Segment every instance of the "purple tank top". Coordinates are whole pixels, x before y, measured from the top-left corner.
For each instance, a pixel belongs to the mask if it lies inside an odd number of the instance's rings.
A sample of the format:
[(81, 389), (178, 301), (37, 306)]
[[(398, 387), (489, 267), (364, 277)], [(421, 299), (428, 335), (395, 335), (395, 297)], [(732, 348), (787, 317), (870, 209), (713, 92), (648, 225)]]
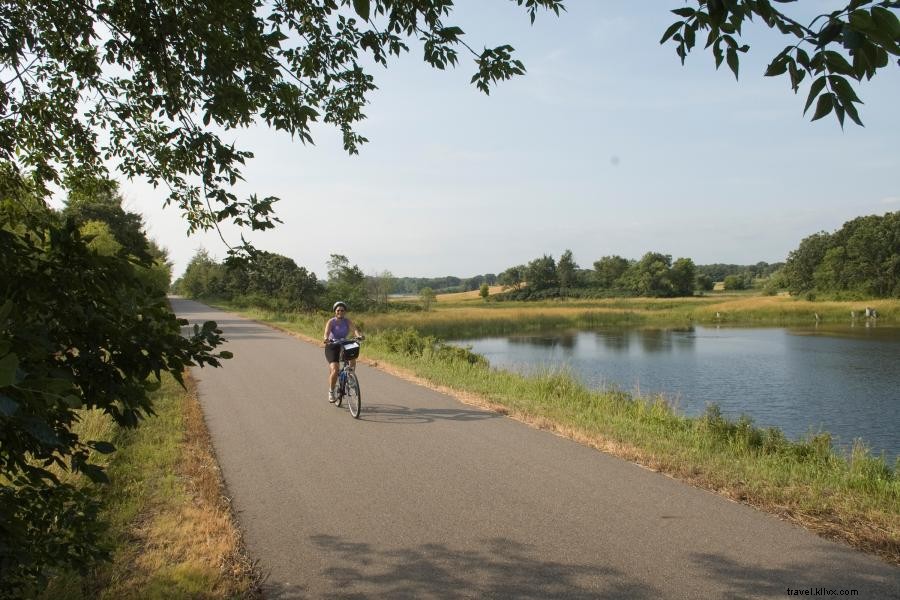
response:
[(337, 319), (336, 317), (331, 319), (330, 339), (339, 340), (346, 338), (349, 333), (350, 323), (346, 318), (342, 319)]

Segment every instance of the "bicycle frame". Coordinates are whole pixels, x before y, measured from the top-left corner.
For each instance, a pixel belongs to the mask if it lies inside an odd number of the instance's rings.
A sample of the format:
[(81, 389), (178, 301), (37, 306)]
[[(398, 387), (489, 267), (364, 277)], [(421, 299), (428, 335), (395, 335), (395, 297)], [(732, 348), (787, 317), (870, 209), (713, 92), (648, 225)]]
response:
[[(348, 407), (351, 414), (354, 418), (359, 418), (361, 411), (361, 396), (359, 383), (355, 373), (354, 359), (347, 359), (342, 348), (339, 358), (340, 367), (334, 400), (334, 405), (340, 407), (345, 397), (347, 398)], [(349, 341), (358, 344), (362, 338), (355, 338), (353, 339), (334, 343), (339, 343), (343, 345), (344, 341)]]

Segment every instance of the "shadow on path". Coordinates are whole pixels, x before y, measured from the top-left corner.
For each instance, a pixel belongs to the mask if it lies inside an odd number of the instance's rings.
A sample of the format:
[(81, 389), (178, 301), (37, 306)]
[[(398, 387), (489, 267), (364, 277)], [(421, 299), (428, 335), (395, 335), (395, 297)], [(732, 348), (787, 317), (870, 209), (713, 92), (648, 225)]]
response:
[(363, 410), (360, 419), (366, 421), (393, 424), (422, 424), (445, 420), (449, 421), (464, 422), (478, 421), (500, 417), (499, 413), (491, 413), (486, 411), (461, 408), (412, 408), (400, 405), (382, 404), (375, 404), (367, 405), (363, 395)]
[(622, 573), (613, 569), (591, 565), (543, 560), (537, 556), (537, 548), (501, 538), (479, 540), (477, 548), (456, 549), (443, 544), (423, 544), (416, 547), (397, 549), (382, 549), (329, 535), (312, 536), (313, 542), (325, 556), (334, 560), (320, 575), (322, 580), (311, 585), (309, 590), (296, 586), (265, 584), (264, 589), (267, 598), (274, 600), (309, 598), (349, 599), (376, 598), (407, 599), (433, 598), (442, 599), (476, 598), (542, 600), (550, 599), (585, 600), (601, 597), (639, 600), (663, 597), (662, 591), (626, 579)]
[[(870, 560), (859, 560), (851, 562), (839, 561), (829, 564), (804, 560), (802, 554), (796, 557), (796, 562), (775, 567), (748, 566), (730, 558), (711, 554), (694, 554), (692, 558), (698, 564), (711, 580), (728, 581), (735, 598), (752, 597), (788, 597), (788, 590), (813, 590), (812, 596), (828, 597), (853, 594), (848, 590), (855, 590), (860, 598), (900, 598), (900, 569), (895, 580), (885, 579), (885, 569), (891, 568), (874, 562), (878, 568), (871, 568), (872, 564)], [(864, 559), (865, 556), (847, 548), (850, 558)], [(816, 550), (810, 548), (810, 555)]]

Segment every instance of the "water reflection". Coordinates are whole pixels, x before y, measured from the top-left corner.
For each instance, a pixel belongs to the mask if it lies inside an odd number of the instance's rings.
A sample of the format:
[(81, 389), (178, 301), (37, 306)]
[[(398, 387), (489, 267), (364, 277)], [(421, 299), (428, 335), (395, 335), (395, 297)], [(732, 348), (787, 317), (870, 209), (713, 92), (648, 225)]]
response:
[(548, 335), (466, 340), (475, 352), (485, 355), (493, 366), (524, 372), (545, 369), (569, 368), (589, 386), (637, 390), (647, 394), (662, 393), (685, 414), (701, 414), (709, 403), (717, 403), (728, 416), (750, 415), (759, 426), (778, 426), (794, 439), (823, 429), (832, 433), (839, 445), (848, 446), (860, 436), (876, 451), (885, 450), (891, 460), (900, 453), (900, 340), (900, 327), (840, 327), (820, 325), (803, 328), (762, 328), (754, 329), (695, 327), (676, 329), (616, 329)]

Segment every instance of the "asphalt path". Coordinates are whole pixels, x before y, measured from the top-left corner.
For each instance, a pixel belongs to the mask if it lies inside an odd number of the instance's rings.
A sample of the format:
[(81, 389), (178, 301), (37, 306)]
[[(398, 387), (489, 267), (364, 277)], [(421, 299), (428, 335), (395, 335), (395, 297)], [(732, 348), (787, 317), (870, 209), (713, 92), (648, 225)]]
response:
[(363, 365), (358, 367), (364, 409), (359, 421), (327, 402), (326, 366), (322, 348), (248, 320), (189, 301), (173, 299), (174, 311), (193, 322), (216, 320), (235, 356), (221, 369), (193, 369), (219, 463), (251, 556), (267, 576), (264, 591), (270, 599), (319, 598), (569, 598), (782, 598), (797, 589), (811, 597), (837, 596), (855, 590), (857, 598), (900, 599), (900, 569), (757, 511), (520, 422), (461, 403), (455, 399)]

